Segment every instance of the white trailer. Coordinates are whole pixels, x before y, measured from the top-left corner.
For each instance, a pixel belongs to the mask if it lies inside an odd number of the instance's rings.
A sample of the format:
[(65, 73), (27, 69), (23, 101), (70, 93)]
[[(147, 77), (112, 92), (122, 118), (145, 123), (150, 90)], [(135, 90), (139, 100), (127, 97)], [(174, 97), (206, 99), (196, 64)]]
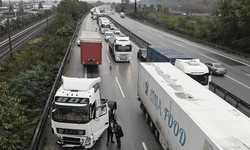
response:
[(145, 114), (147, 122), (149, 122), (150, 128), (153, 133), (162, 146), (164, 150), (246, 150), (250, 150), (250, 119), (235, 108), (216, 95), (181, 71), (171, 64), (169, 63), (141, 63), (140, 66), (138, 80), (138, 95), (141, 102), (141, 108)]
[(112, 112), (114, 114), (117, 107), (116, 102), (110, 101), (106, 99), (101, 99), (99, 91), (99, 84), (101, 81), (101, 77), (95, 78), (76, 78), (66, 77), (62, 76), (63, 84), (57, 91), (53, 102), (53, 106), (51, 122), (52, 132), (57, 135), (58, 139), (57, 143), (62, 145), (64, 147), (72, 147), (91, 148), (100, 137), (104, 131), (109, 125), (109, 117)]
[(208, 67), (198, 59), (185, 60), (183, 59), (176, 59), (175, 63), (174, 65), (183, 72), (185, 73), (198, 82), (204, 86), (208, 88), (209, 88), (209, 82), (211, 82), (211, 75), (210, 75)]

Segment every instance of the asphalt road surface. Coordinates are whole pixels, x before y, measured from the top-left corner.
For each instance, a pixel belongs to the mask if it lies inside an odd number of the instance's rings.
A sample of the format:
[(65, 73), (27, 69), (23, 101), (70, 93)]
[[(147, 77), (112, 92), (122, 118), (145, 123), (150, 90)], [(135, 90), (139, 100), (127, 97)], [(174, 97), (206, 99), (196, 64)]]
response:
[[(138, 67), (140, 62), (137, 58), (136, 54), (138, 50), (137, 46), (133, 44), (132, 56), (132, 60), (128, 63), (124, 63), (114, 62), (114, 60), (111, 56), (109, 52), (108, 46), (108, 42), (103, 39), (102, 60), (102, 64), (97, 67), (90, 67), (84, 68), (80, 61), (80, 47), (77, 46), (76, 41), (71, 53), (70, 60), (66, 68), (64, 75), (71, 77), (84, 77), (91, 78), (100, 76), (102, 81), (100, 85), (101, 97), (109, 99), (117, 102), (118, 108), (116, 114), (116, 118), (118, 123), (123, 127), (124, 137), (121, 138), (121, 150), (160, 150), (162, 149), (159, 143), (157, 143), (152, 132), (150, 131), (149, 126), (146, 122), (144, 115), (139, 106), (139, 102), (137, 99), (137, 87)], [(59, 145), (56, 144), (57, 137), (51, 133), (50, 126), (49, 124), (48, 128), (47, 139), (45, 143), (44, 149), (49, 150), (66, 150), (70, 149), (79, 150), (76, 148), (63, 148)], [(116, 143), (110, 143), (109, 146), (106, 146), (107, 139), (107, 135), (106, 130), (104, 133), (94, 146), (90, 150), (116, 150)], [(80, 36), (82, 30), (94, 30), (98, 27), (96, 21), (92, 21), (89, 14), (84, 20), (82, 24), (79, 32), (78, 37)], [(110, 69), (110, 62), (112, 66), (112, 69)], [(116, 141), (115, 136), (113, 141)]]

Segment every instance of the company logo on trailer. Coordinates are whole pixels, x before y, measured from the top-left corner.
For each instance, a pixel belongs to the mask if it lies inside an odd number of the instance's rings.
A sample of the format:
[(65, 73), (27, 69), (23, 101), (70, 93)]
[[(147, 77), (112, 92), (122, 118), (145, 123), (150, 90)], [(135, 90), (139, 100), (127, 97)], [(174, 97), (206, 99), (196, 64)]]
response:
[[(171, 129), (173, 129), (173, 133), (176, 137), (180, 135), (179, 142), (183, 147), (185, 145), (186, 139), (186, 134), (184, 129), (180, 128), (178, 121), (174, 120), (174, 116), (171, 114), (167, 108), (162, 109), (161, 103), (161, 99), (156, 95), (154, 90), (152, 88), (150, 91), (150, 99), (152, 103), (159, 112), (161, 117), (162, 115), (162, 110), (164, 110), (164, 121), (168, 121), (168, 127)], [(145, 86), (145, 93), (148, 97), (148, 93), (149, 85), (146, 81)]]

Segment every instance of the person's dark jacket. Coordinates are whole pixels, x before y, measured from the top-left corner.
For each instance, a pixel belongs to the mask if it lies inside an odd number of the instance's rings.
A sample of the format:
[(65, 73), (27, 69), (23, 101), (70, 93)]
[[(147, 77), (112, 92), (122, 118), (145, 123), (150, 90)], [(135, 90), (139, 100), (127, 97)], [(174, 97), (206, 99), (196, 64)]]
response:
[(124, 136), (122, 129), (120, 125), (117, 125), (114, 129), (116, 137), (120, 138)]

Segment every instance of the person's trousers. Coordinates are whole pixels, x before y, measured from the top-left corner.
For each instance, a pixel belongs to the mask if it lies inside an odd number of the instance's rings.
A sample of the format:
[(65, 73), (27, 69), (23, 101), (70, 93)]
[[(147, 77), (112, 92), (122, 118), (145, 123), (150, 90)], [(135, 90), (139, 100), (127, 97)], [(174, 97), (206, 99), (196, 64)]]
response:
[(113, 139), (114, 132), (113, 134), (112, 130), (108, 130), (108, 131), (107, 135), (108, 134), (107, 139), (107, 143), (109, 142), (110, 136), (111, 138), (111, 142)]
[(121, 147), (121, 142), (119, 137), (116, 137), (117, 143), (117, 148), (120, 149)]

